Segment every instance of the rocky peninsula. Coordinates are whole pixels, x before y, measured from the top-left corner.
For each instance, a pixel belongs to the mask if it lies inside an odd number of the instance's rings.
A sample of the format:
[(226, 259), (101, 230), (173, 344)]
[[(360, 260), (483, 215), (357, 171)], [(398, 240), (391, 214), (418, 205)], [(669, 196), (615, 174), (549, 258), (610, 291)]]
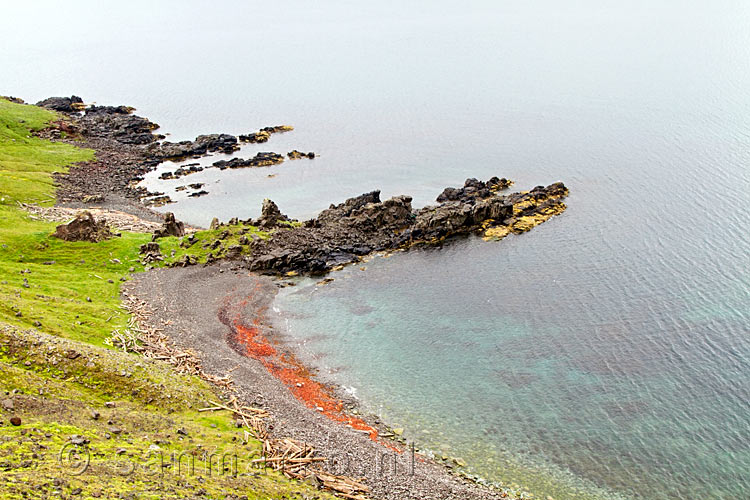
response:
[[(271, 200), (265, 200), (259, 220), (233, 220), (224, 225), (255, 226), (271, 232), (270, 238), (250, 240), (227, 254), (232, 258), (241, 258), (251, 270), (271, 274), (307, 273), (322, 274), (340, 265), (352, 263), (373, 252), (391, 251), (417, 245), (440, 243), (451, 237), (475, 233), (498, 239), (512, 232), (524, 232), (565, 209), (563, 201), (569, 190), (560, 182), (538, 187), (526, 192), (503, 194), (513, 183), (507, 179), (494, 177), (484, 182), (470, 177), (461, 188), (447, 187), (436, 199), (438, 204), (418, 209), (412, 208), (411, 197), (404, 195), (381, 201), (379, 191), (362, 194), (321, 212), (316, 218), (304, 222), (289, 220)], [(62, 187), (62, 201), (104, 203), (121, 193), (142, 211), (136, 202), (148, 194), (137, 184), (145, 173), (166, 159), (195, 158), (213, 152), (233, 153), (241, 142), (267, 142), (271, 134), (290, 131), (292, 126), (266, 127), (255, 133), (238, 138), (230, 134), (220, 133), (199, 136), (193, 141), (174, 143), (163, 141), (164, 136), (155, 133), (159, 126), (147, 119), (132, 114), (133, 109), (126, 106), (85, 106), (79, 97), (68, 98), (49, 98), (37, 104), (66, 114), (67, 119), (56, 122), (46, 134), (59, 137), (61, 132), (66, 132), (66, 140), (81, 141), (97, 150), (97, 162), (80, 165), (57, 179)], [(212, 164), (220, 169), (229, 168), (269, 166), (283, 162), (283, 155), (275, 153), (260, 153), (249, 159), (218, 160)], [(200, 168), (192, 165), (162, 178), (178, 178)], [(198, 263), (198, 258), (186, 251), (182, 264)], [(181, 247), (189, 249), (193, 244), (187, 240)]]

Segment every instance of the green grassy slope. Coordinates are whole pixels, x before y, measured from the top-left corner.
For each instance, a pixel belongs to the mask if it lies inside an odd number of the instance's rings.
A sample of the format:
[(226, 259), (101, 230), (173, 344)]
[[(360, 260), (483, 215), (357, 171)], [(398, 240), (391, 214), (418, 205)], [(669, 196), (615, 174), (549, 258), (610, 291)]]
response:
[(81, 149), (63, 143), (54, 143), (31, 136), (31, 130), (38, 130), (55, 117), (54, 113), (32, 106), (19, 105), (0, 98), (0, 321), (23, 327), (39, 326), (42, 331), (64, 337), (100, 344), (113, 328), (124, 326), (125, 319), (119, 309), (119, 280), (126, 277), (131, 266), (139, 270), (137, 254), (139, 244), (149, 240), (148, 235), (123, 233), (122, 237), (97, 244), (81, 242), (66, 242), (50, 237), (56, 224), (33, 220), (19, 208), (19, 203), (51, 204), (55, 201), (51, 172), (66, 172), (68, 163), (93, 159), (93, 151)]
[[(52, 204), (55, 198), (51, 172), (64, 171), (69, 163), (93, 158), (93, 152), (32, 137), (30, 132), (44, 127), (56, 114), (35, 107), (10, 103), (0, 98), (0, 472), (0, 498), (62, 497), (85, 498), (224, 498), (229, 495), (250, 498), (330, 498), (305, 483), (295, 483), (277, 474), (247, 467), (261, 444), (236, 428), (228, 413), (196, 411), (218, 397), (213, 388), (198, 378), (179, 375), (168, 365), (110, 349), (104, 342), (113, 329), (125, 327), (128, 315), (119, 307), (119, 281), (144, 268), (138, 263), (138, 245), (150, 240), (150, 235), (126, 233), (102, 243), (66, 242), (50, 237), (55, 224), (31, 219), (17, 203)], [(206, 470), (207, 457), (225, 452), (238, 456), (237, 476), (219, 466), (217, 460)], [(183, 455), (183, 466), (178, 470), (171, 462), (171, 454)], [(164, 247), (179, 249), (177, 238), (166, 239)], [(194, 470), (188, 468), (189, 458), (195, 461)], [(80, 459), (90, 462), (83, 471)]]

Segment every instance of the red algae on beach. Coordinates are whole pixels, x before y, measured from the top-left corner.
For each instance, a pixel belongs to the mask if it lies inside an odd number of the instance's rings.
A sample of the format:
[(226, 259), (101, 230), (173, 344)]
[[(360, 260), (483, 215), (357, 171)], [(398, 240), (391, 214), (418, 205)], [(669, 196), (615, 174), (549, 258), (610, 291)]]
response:
[[(236, 314), (235, 318), (228, 318), (237, 345), (242, 347), (245, 355), (258, 361), (273, 375), (284, 383), (296, 398), (309, 407), (318, 410), (327, 417), (333, 420), (349, 426), (354, 429), (367, 432), (372, 440), (377, 440), (378, 431), (361, 419), (347, 414), (343, 410), (344, 403), (331, 394), (331, 389), (313, 379), (309, 370), (292, 355), (288, 353), (281, 352), (263, 335), (261, 318), (264, 310), (255, 310), (257, 315), (250, 325), (246, 324), (241, 313)], [(257, 289), (252, 294), (238, 304), (243, 311)]]

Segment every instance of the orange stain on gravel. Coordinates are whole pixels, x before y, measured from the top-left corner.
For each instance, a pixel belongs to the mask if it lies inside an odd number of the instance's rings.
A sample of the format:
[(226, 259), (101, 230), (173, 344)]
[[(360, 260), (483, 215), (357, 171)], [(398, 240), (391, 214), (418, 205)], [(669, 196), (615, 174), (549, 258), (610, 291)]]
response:
[(310, 372), (297, 360), (291, 355), (279, 352), (262, 334), (260, 319), (256, 318), (251, 326), (243, 325), (240, 319), (235, 319), (232, 324), (236, 333), (236, 340), (245, 347), (247, 356), (257, 360), (262, 363), (269, 372), (283, 382), (297, 399), (304, 402), (306, 406), (317, 410), (332, 420), (345, 424), (357, 430), (367, 432), (372, 440), (377, 440), (378, 431), (361, 419), (344, 413), (343, 408), (343, 402), (332, 396), (330, 390), (322, 384), (312, 379)]

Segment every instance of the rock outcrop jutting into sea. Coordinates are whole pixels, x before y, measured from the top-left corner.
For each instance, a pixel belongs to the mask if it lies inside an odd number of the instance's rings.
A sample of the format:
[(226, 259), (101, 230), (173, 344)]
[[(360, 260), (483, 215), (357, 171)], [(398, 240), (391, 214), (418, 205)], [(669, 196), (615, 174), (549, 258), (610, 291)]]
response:
[(318, 217), (296, 226), (287, 222), (277, 222), (280, 213), (276, 205), (267, 200), (263, 206), (263, 215), (254, 224), (266, 226), (271, 219), (278, 228), (268, 240), (257, 240), (252, 243), (252, 255), (247, 259), (251, 270), (274, 273), (304, 272), (309, 273), (323, 273), (336, 266), (353, 262), (370, 253), (409, 247), (416, 244), (434, 244), (452, 236), (485, 231), (491, 236), (513, 232), (523, 232), (566, 209), (562, 200), (568, 193), (567, 187), (558, 182), (545, 187), (539, 186), (528, 192), (501, 195), (496, 191), (510, 184), (507, 180), (494, 177), (485, 183), (474, 179), (468, 179), (459, 196), (435, 206), (413, 210), (410, 196), (397, 196), (381, 202), (379, 190), (355, 197), (321, 212)]
[[(337, 266), (354, 262), (371, 253), (401, 249), (420, 244), (436, 244), (452, 236), (480, 233), (487, 239), (500, 239), (511, 233), (523, 233), (566, 209), (563, 201), (569, 190), (560, 182), (522, 192), (500, 194), (513, 184), (509, 179), (494, 177), (485, 182), (470, 178), (459, 188), (446, 188), (437, 198), (437, 205), (413, 209), (411, 196), (401, 195), (381, 202), (379, 191), (362, 194), (321, 212), (316, 218), (303, 222), (289, 220), (271, 200), (264, 201), (261, 218), (243, 223), (261, 227), (271, 234), (267, 239), (247, 240), (245, 252), (241, 243), (220, 258), (243, 259), (251, 270), (272, 274), (308, 273), (313, 274), (325, 273)], [(59, 177), (63, 192), (85, 203), (88, 198), (103, 202), (112, 193), (121, 193), (130, 198), (144, 199), (144, 190), (134, 186), (141, 176), (164, 159), (179, 157), (198, 157), (213, 152), (232, 153), (239, 149), (239, 142), (266, 142), (272, 134), (293, 130), (291, 126), (266, 127), (253, 134), (237, 137), (227, 134), (200, 135), (196, 140), (177, 143), (159, 142), (165, 137), (152, 132), (159, 127), (147, 119), (132, 114), (133, 108), (125, 106), (86, 106), (78, 96), (67, 98), (50, 98), (37, 104), (66, 113), (68, 119), (55, 124), (56, 128), (46, 131), (51, 135), (65, 131), (68, 136), (81, 139), (99, 152), (97, 162), (75, 167), (68, 175)], [(254, 158), (219, 160), (211, 165), (220, 169), (271, 166), (285, 161), (283, 155), (276, 153), (258, 153)], [(202, 170), (193, 164), (163, 177), (171, 179)], [(288, 154), (290, 158), (315, 158), (315, 153), (302, 153), (295, 150)], [(193, 265), (198, 260), (186, 254), (179, 265)], [(154, 238), (170, 234), (179, 236), (178, 231), (163, 231)], [(153, 197), (168, 199), (163, 193), (145, 193)], [(170, 223), (176, 227), (177, 223), (172, 216)]]

